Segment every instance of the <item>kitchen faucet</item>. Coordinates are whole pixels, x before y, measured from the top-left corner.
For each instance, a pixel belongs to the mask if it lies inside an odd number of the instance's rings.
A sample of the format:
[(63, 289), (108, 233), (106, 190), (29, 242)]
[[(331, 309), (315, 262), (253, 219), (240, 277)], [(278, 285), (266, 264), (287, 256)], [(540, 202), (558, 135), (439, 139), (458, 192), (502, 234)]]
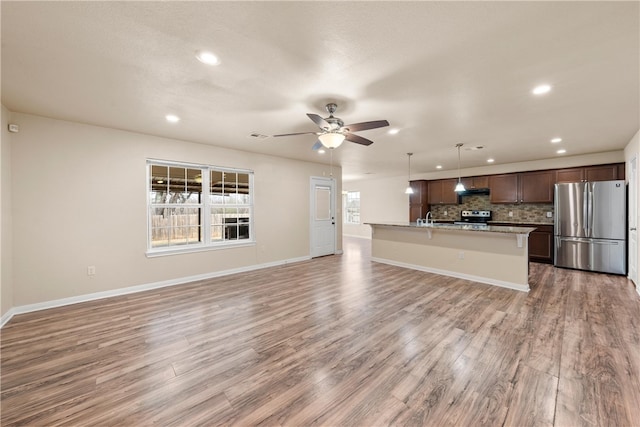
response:
[(424, 222), (428, 225), (430, 224), (429, 219), (431, 216), (431, 225), (433, 225), (433, 217), (431, 213), (431, 211), (428, 211), (425, 218)]

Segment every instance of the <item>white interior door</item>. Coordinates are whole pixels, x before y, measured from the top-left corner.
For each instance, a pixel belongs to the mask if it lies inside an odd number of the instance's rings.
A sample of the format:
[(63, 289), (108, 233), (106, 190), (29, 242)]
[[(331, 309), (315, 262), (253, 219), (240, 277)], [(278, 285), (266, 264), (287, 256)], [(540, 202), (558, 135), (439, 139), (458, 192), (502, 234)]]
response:
[(638, 278), (637, 274), (638, 262), (638, 242), (637, 235), (638, 213), (638, 208), (637, 204), (638, 200), (637, 169), (637, 154), (629, 160), (629, 176), (628, 178), (629, 182), (628, 193), (629, 201), (628, 206), (629, 214), (628, 219), (629, 227), (629, 231), (628, 235), (629, 239), (628, 250), (629, 248), (628, 269), (628, 276), (638, 287)]
[(311, 257), (316, 257), (333, 254), (335, 253), (336, 247), (335, 203), (335, 182), (332, 178), (311, 177), (311, 234), (310, 238), (311, 244)]

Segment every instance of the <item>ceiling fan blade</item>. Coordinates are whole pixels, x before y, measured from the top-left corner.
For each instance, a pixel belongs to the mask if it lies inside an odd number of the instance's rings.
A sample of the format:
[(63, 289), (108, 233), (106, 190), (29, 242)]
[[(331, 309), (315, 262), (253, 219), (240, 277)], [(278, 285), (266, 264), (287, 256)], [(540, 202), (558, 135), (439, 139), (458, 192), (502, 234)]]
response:
[(331, 126), (325, 119), (320, 116), (316, 114), (311, 113), (307, 113), (307, 116), (322, 129), (330, 130)]
[(300, 132), (296, 133), (292, 133), (284, 134), (271, 135), (274, 137), (295, 136), (293, 135), (315, 134), (316, 134), (316, 132)]
[(389, 122), (386, 120), (379, 120), (375, 121), (371, 121), (351, 124), (342, 127), (346, 129), (350, 132), (353, 132), (372, 129), (389, 126)]
[(346, 133), (344, 138), (348, 141), (356, 143), (367, 146), (373, 144), (373, 141), (370, 140), (351, 133)]
[(322, 144), (319, 140), (312, 146), (312, 150), (315, 151), (320, 150), (318, 149), (322, 148)]

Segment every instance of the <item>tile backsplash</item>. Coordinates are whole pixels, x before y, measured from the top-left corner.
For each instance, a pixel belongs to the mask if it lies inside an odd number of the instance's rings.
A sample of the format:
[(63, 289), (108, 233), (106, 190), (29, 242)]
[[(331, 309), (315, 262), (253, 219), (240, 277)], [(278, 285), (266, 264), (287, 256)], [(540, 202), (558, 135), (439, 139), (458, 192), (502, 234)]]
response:
[[(522, 222), (545, 223), (553, 224), (553, 219), (546, 216), (547, 212), (553, 212), (554, 207), (553, 204), (529, 204), (525, 203), (517, 204), (491, 204), (488, 195), (465, 195), (461, 197), (461, 203), (457, 205), (435, 205), (431, 207), (432, 215), (435, 220), (459, 220), (461, 210), (492, 210), (492, 221), (511, 222)], [(509, 212), (512, 212), (513, 216), (509, 216)]]

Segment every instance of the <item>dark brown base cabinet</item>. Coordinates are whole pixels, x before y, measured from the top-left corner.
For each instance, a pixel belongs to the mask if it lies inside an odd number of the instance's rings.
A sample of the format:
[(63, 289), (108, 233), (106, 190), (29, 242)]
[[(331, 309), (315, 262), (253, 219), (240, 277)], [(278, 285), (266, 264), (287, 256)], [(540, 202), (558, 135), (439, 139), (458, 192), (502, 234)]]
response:
[(553, 239), (554, 225), (548, 225), (526, 224), (518, 223), (495, 223), (491, 225), (526, 227), (537, 228), (529, 236), (528, 241), (529, 261), (552, 264), (554, 255), (553, 250)]
[(524, 225), (537, 228), (529, 236), (529, 260), (531, 261), (552, 264), (554, 255), (553, 251), (554, 247), (553, 242), (553, 225)]

